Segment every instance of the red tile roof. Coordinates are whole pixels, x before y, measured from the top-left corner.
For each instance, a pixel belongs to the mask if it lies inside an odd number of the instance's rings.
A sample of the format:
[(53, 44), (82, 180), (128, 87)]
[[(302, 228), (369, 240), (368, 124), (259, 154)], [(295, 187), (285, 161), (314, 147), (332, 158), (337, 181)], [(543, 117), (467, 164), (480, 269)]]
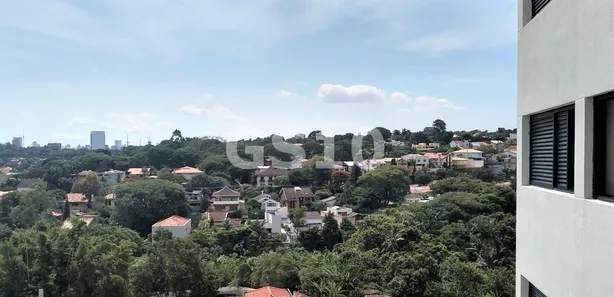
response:
[(200, 170), (199, 169), (187, 166), (180, 168), (173, 171), (173, 173), (178, 174), (199, 174), (204, 172)]
[(216, 192), (212, 193), (212, 197), (223, 196), (240, 196), (240, 193), (231, 189), (227, 186), (225, 186), (225, 187)]
[(299, 292), (294, 292), (294, 297), (309, 297), (309, 296)]
[(153, 225), (155, 226), (159, 226), (184, 226), (190, 219), (175, 215), (168, 218), (158, 222)]
[(283, 289), (269, 286), (267, 286), (245, 294), (245, 297), (292, 297), (287, 289)]

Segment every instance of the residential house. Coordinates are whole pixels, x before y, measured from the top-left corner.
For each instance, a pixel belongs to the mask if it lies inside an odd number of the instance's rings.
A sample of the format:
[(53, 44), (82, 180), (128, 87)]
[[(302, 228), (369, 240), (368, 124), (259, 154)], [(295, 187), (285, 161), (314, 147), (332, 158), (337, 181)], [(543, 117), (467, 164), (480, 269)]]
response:
[[(87, 227), (98, 224), (99, 220), (99, 216), (97, 215), (84, 215), (79, 218), (79, 221), (83, 222)], [(67, 219), (63, 221), (61, 228), (64, 229), (71, 229), (74, 227), (70, 218)]]
[(517, 138), (517, 133), (510, 133), (509, 138), (508, 136), (508, 140), (516, 140)]
[(326, 207), (329, 207), (335, 206), (336, 201), (336, 197), (334, 196), (329, 197), (324, 199), (319, 200), (323, 202), (328, 206)]
[(140, 177), (149, 176), (151, 173), (151, 168), (130, 168), (126, 171), (128, 172), (128, 176), (133, 177)]
[(322, 217), (320, 213), (315, 211), (307, 211), (309, 212), (305, 212), (305, 218), (304, 216), (305, 223), (303, 227), (304, 228), (299, 228), (301, 229), (306, 228), (304, 229), (308, 229), (316, 227), (321, 227), (322, 225)]
[(312, 191), (309, 187), (284, 187), (280, 192), (280, 199), (283, 206), (286, 206), (291, 209), (298, 208), (308, 202), (312, 202), (315, 197)]
[(274, 211), (274, 214), (280, 216), (282, 220), (287, 220), (288, 218), (288, 208), (286, 207), (282, 207)]
[(411, 164), (417, 166), (428, 166), (430, 161), (429, 157), (423, 155), (417, 154), (408, 154), (401, 157), (401, 159), (402, 159), (409, 164)]
[(361, 162), (362, 166), (360, 166), (363, 170), (365, 172), (371, 171), (379, 167), (380, 166), (385, 166), (386, 164), (386, 162), (382, 160), (368, 159)]
[(262, 170), (258, 170), (255, 174), (256, 180), (256, 184), (259, 186), (263, 185), (266, 186), (273, 185), (276, 177), (283, 176), (288, 174), (288, 170), (284, 168), (275, 167), (271, 166), (269, 166), (265, 168), (267, 169)]
[(462, 149), (467, 147), (468, 146), (466, 142), (459, 140), (453, 140), (449, 143), (449, 147), (452, 148), (458, 148)]
[(342, 223), (343, 219), (346, 219), (355, 224), (358, 214), (356, 213), (350, 208), (335, 206), (332, 207), (327, 207), (327, 211), (321, 211), (321, 217), (323, 218), (328, 214), (330, 213), (335, 218), (339, 225)]
[(117, 170), (108, 170), (110, 171), (105, 171), (100, 174), (101, 180), (105, 186), (114, 186), (120, 183), (125, 179), (126, 175), (127, 174), (123, 171)]
[(186, 196), (188, 203), (190, 206), (192, 210), (192, 212), (198, 212), (199, 214), (201, 207), (201, 201), (202, 203), (204, 197), (203, 192), (202, 190), (186, 190)]
[(249, 292), (245, 293), (245, 297), (293, 297), (291, 293), (288, 289), (283, 289), (275, 287), (269, 286), (268, 286)]
[(239, 210), (244, 208), (244, 201), (240, 200), (240, 193), (231, 189), (226, 185), (225, 187), (217, 191), (212, 194), (212, 203), (214, 211), (234, 211)]
[(282, 233), (281, 222), (282, 220), (281, 215), (277, 215), (273, 211), (269, 212), (265, 212), (265, 228), (271, 232), (272, 233)]
[(460, 149), (449, 154), (453, 157), (451, 159), (452, 165), (456, 167), (475, 168), (480, 168), (484, 167), (483, 152), (478, 150), (472, 149)]
[(210, 212), (205, 212), (202, 216), (202, 220), (206, 222), (212, 221), (215, 226), (223, 226), (226, 220), (227, 220), (227, 216), (228, 212), (226, 211), (208, 211)]
[[(86, 195), (82, 193), (69, 193), (65, 195), (65, 198), (69, 205), (71, 212), (81, 212), (85, 211), (89, 209), (88, 204), (88, 200)], [(92, 202), (94, 202), (96, 198), (92, 197)]]
[(438, 153), (428, 152), (423, 155), (428, 158), (429, 158), (429, 166), (437, 168), (445, 167), (444, 166), (446, 163), (446, 155), (442, 153)]
[(115, 199), (116, 197), (114, 193), (109, 193), (111, 194), (108, 194), (104, 197), (105, 201), (105, 205), (108, 206), (115, 206)]
[(356, 165), (362, 170), (360, 171), (364, 171), (363, 164), (358, 162), (352, 161), (344, 161), (343, 163), (342, 161), (345, 170), (349, 172), (351, 172), (354, 165)]
[(174, 237), (182, 238), (186, 238), (191, 232), (192, 228), (191, 223), (191, 219), (175, 215), (160, 221), (156, 223), (152, 226), (152, 235), (158, 231), (164, 229), (170, 231)]
[(42, 179), (23, 179), (17, 186), (17, 191), (21, 192), (24, 191), (32, 190), (38, 183), (42, 182)]
[(484, 146), (490, 146), (490, 144), (486, 142), (470, 142), (470, 143), (469, 147), (472, 148), (478, 148)]
[(182, 176), (188, 181), (189, 181), (195, 176), (201, 174), (203, 174), (203, 171), (199, 170), (199, 169), (187, 166), (180, 168), (173, 171), (172, 173), (178, 175)]
[(255, 198), (253, 198), (261, 204), (261, 209), (266, 212), (278, 210), (281, 206), (281, 203), (277, 201), (274, 200), (270, 195), (266, 194), (261, 194), (263, 195), (258, 196)]
[(416, 150), (421, 152), (434, 150), (440, 148), (440, 143), (420, 143), (412, 145), (412, 148), (416, 149)]

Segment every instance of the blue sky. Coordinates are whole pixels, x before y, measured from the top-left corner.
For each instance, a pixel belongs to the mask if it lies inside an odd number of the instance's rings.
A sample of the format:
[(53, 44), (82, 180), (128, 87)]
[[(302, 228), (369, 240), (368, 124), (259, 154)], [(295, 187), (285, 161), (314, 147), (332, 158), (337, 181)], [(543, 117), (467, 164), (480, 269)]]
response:
[(129, 134), (132, 145), (151, 138), (154, 143), (168, 138), (176, 127), (186, 136), (221, 136), (230, 140), (275, 134), (287, 136), (321, 129), (326, 134), (367, 131), (376, 126), (420, 130), (437, 118), (445, 119), (450, 129), (495, 129), (499, 127), (516, 127), (516, 0), (243, 0), (163, 1), (159, 0), (55, 1), (0, 1), (0, 105), (4, 113), (0, 141), (8, 141), (25, 131), (26, 144), (56, 142), (74, 145), (88, 143), (90, 130), (106, 130), (108, 144)]

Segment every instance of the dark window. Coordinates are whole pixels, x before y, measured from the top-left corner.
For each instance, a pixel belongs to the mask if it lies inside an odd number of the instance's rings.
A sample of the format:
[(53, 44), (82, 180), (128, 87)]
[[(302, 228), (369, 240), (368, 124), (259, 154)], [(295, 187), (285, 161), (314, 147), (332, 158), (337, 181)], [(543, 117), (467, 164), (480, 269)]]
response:
[(614, 92), (595, 97), (594, 104), (594, 172), (593, 176), (594, 184), (594, 195), (597, 197), (606, 197), (610, 198), (614, 197), (614, 154), (610, 153), (614, 147)]
[(566, 108), (539, 114), (531, 116), (530, 123), (530, 181), (531, 185), (549, 188), (554, 188), (562, 190), (573, 190), (574, 160), (574, 111), (572, 106)]
[(529, 284), (529, 297), (547, 297), (547, 296), (532, 284)]
[(528, 0), (531, 1), (532, 9), (532, 17), (534, 17), (552, 0)]

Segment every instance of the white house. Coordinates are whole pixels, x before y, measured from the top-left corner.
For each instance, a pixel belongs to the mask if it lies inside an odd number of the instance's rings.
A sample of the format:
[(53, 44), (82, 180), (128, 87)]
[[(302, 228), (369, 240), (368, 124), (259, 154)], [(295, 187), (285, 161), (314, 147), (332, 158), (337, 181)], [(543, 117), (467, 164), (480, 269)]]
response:
[(321, 211), (321, 217), (324, 218), (328, 213), (332, 214), (339, 224), (341, 224), (344, 218), (349, 220), (350, 222), (355, 223), (357, 214), (350, 208), (342, 207), (338, 206), (335, 206), (331, 207), (327, 207), (327, 211)]
[(518, 149), (517, 178), (516, 241), (516, 297), (539, 296), (574, 296), (611, 297), (614, 291), (614, 258), (611, 253), (614, 242), (614, 155), (614, 80), (613, 22), (614, 0), (575, 1), (567, 0), (521, 0), (519, 4), (517, 109), (518, 117), (517, 145)]
[(168, 230), (172, 233), (173, 237), (184, 238), (188, 237), (191, 232), (191, 219), (175, 215), (163, 220), (156, 223), (152, 226), (152, 235), (159, 230), (163, 229)]
[(454, 157), (464, 158), (471, 159), (482, 159), (483, 157), (483, 152), (478, 150), (472, 149), (460, 149), (462, 150), (458, 150), (451, 153)]
[(265, 211), (265, 212), (272, 211), (279, 209), (281, 206), (281, 204), (277, 201), (274, 200), (270, 198), (266, 198), (258, 202), (262, 203), (261, 204), (261, 209)]
[(449, 147), (452, 148), (462, 148), (460, 149), (467, 147), (467, 143), (463, 141), (457, 140), (453, 140), (449, 143)]
[(414, 161), (416, 166), (428, 166), (429, 164), (429, 157), (427, 156), (422, 155), (418, 154), (408, 154), (401, 157), (404, 161), (411, 162), (409, 161)]
[(266, 212), (265, 215), (265, 228), (270, 229), (271, 233), (282, 233), (281, 223), (282, 219), (280, 215), (275, 214), (271, 212)]

